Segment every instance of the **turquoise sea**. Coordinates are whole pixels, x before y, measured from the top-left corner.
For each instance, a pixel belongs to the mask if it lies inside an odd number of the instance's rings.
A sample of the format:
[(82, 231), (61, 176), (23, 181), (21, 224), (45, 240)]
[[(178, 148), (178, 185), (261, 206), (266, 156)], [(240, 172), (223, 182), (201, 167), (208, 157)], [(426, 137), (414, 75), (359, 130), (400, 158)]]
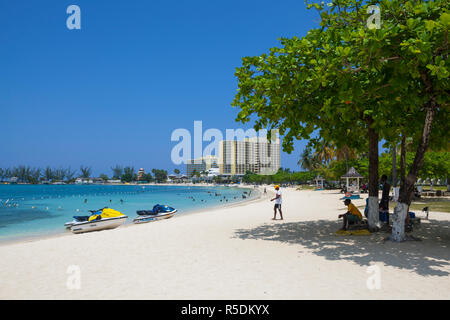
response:
[(179, 214), (184, 214), (188, 212), (227, 204), (244, 200), (242, 197), (244, 192), (250, 192), (250, 197), (256, 197), (256, 190), (231, 187), (177, 186), (155, 186), (119, 185), (0, 185), (0, 241), (17, 240), (32, 237), (38, 237), (69, 232), (65, 230), (64, 223), (72, 220), (73, 215), (90, 215), (89, 211), (107, 207), (115, 209), (127, 215), (127, 225), (137, 216), (136, 210), (151, 210), (155, 204), (165, 204), (176, 208)]

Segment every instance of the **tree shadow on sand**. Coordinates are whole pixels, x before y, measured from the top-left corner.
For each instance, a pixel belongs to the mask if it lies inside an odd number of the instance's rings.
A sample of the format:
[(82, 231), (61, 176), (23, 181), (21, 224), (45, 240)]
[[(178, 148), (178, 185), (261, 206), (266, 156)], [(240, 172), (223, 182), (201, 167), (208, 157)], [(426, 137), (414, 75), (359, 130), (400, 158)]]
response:
[(242, 239), (256, 239), (274, 241), (300, 245), (309, 249), (315, 254), (329, 260), (348, 260), (363, 266), (368, 266), (379, 261), (385, 265), (408, 270), (424, 276), (448, 276), (450, 272), (450, 222), (446, 221), (431, 220), (423, 223), (413, 231), (413, 235), (422, 241), (408, 241), (400, 243), (394, 243), (388, 240), (384, 241), (390, 234), (381, 232), (367, 236), (338, 236), (334, 234), (343, 224), (337, 221), (319, 220), (269, 224), (262, 225), (252, 229), (240, 229), (235, 232), (236, 237)]

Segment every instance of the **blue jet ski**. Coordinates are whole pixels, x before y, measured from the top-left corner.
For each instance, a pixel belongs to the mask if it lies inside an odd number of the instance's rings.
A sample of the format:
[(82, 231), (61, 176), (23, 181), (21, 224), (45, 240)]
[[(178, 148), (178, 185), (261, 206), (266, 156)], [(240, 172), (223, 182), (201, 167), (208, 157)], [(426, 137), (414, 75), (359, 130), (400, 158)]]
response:
[(138, 210), (137, 213), (139, 216), (132, 221), (135, 223), (143, 223), (161, 220), (171, 218), (178, 211), (174, 208), (166, 205), (162, 205), (158, 204), (154, 206), (152, 210)]

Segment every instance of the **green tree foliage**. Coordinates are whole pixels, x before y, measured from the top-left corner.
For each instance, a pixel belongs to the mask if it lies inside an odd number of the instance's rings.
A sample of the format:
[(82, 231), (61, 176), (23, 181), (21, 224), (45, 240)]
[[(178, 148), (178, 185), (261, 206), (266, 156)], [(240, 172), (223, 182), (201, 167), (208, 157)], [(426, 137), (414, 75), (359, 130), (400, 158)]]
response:
[(289, 169), (280, 169), (277, 173), (273, 175), (260, 175), (247, 171), (245, 175), (242, 177), (242, 181), (246, 183), (257, 184), (265, 184), (282, 183), (299, 184), (303, 184), (313, 180), (318, 173), (309, 171), (307, 172), (303, 171), (295, 172), (290, 172)]
[[(445, 179), (450, 178), (450, 152), (427, 152), (424, 159), (424, 163), (420, 171), (419, 176), (424, 179), (429, 178), (438, 178)], [(412, 160), (412, 153), (409, 156)], [(408, 152), (407, 154), (407, 158), (408, 160)]]
[(153, 179), (153, 175), (152, 177), (151, 173), (147, 173), (143, 175), (141, 181), (142, 182), (151, 182)]
[(134, 167), (130, 166), (126, 166), (128, 167), (123, 168), (123, 173), (121, 177), (122, 182), (128, 182), (135, 181), (137, 180), (137, 176)]
[(191, 177), (198, 177), (196, 178), (200, 177), (200, 173), (195, 169), (194, 169), (191, 174)]
[[(450, 152), (434, 152), (430, 151), (425, 154), (423, 165), (417, 177), (423, 179), (432, 178), (439, 178), (443, 181), (449, 176), (450, 168)], [(327, 165), (323, 164), (315, 169), (320, 175), (328, 180), (339, 180), (341, 176), (347, 172), (347, 168), (345, 160), (334, 160)], [(384, 174), (392, 181), (392, 153), (383, 153), (379, 158), (379, 174), (380, 176)], [(368, 180), (369, 161), (367, 157), (362, 156), (355, 159), (351, 159), (347, 162), (349, 167), (353, 167)], [(414, 160), (415, 152), (406, 152), (406, 169), (410, 170)], [(400, 164), (400, 160), (397, 156), (397, 168)]]
[(65, 180), (66, 176), (66, 169), (64, 169), (60, 167), (60, 168), (57, 169), (53, 171), (54, 175), (54, 180), (57, 181), (61, 181)]
[(66, 169), (62, 168), (54, 169), (48, 166), (44, 170), (40, 169), (42, 168), (20, 165), (16, 167), (0, 169), (0, 181), (4, 181), (13, 177), (17, 177), (19, 182), (26, 183), (36, 184), (43, 180), (52, 182), (59, 181), (69, 181), (74, 177), (75, 172), (70, 169), (70, 167)]
[(53, 170), (51, 167), (47, 166), (44, 171), (44, 173), (43, 177), (44, 177), (46, 181), (50, 181), (54, 179), (54, 175)]
[(67, 181), (73, 181), (76, 174), (76, 170), (72, 170), (71, 167), (67, 167), (69, 168), (65, 169), (65, 177)]
[(319, 164), (317, 160), (313, 155), (310, 147), (306, 147), (300, 156), (300, 158), (298, 162), (298, 165), (302, 168), (308, 171), (311, 171), (315, 169), (319, 166)]
[[(450, 24), (450, 2), (446, 0), (425, 1), (385, 0), (379, 3), (382, 17), (381, 28), (368, 29), (366, 23), (368, 18), (367, 7), (376, 1), (336, 0), (328, 6), (315, 3), (308, 6), (318, 10), (321, 18), (320, 28), (310, 30), (305, 37), (281, 38), (281, 48), (271, 48), (269, 53), (254, 57), (243, 57), (241, 66), (236, 72), (240, 87), (232, 105), (241, 108), (236, 120), (246, 123), (252, 115), (256, 115), (255, 129), (264, 128), (280, 128), (280, 134), (284, 135), (283, 150), (292, 151), (293, 139), (309, 139), (314, 131), (325, 141), (334, 141), (338, 147), (345, 145), (353, 149), (361, 150), (367, 141), (367, 129), (371, 140), (369, 154), (377, 156), (377, 141), (382, 138), (398, 142), (400, 134), (412, 137), (416, 148), (415, 157), (399, 199), (407, 203), (428, 145), (449, 144), (441, 138), (449, 130), (449, 84), (448, 31)], [(372, 186), (377, 183), (378, 159), (371, 162)]]
[(86, 179), (91, 177), (90, 176), (92, 172), (92, 171), (91, 167), (87, 167), (81, 166), (80, 168), (81, 176), (79, 177), (84, 178)]
[(159, 183), (165, 182), (167, 179), (167, 174), (168, 174), (166, 170), (158, 169), (152, 169), (152, 172), (154, 176), (154, 180)]
[(113, 172), (113, 176), (112, 178), (116, 180), (121, 179), (123, 174), (123, 167), (118, 165), (114, 166), (116, 167), (111, 168), (112, 172)]

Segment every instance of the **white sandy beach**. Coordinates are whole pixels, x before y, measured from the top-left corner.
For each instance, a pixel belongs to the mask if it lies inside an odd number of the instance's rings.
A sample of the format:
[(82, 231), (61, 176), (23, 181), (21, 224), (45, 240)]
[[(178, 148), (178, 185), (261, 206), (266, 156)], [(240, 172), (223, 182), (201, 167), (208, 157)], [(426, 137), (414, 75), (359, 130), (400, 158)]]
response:
[[(450, 299), (450, 214), (431, 212), (429, 221), (424, 221), (413, 235), (423, 240), (400, 243), (382, 242), (389, 234), (381, 233), (365, 236), (337, 236), (333, 234), (343, 224), (336, 217), (346, 209), (340, 199), (342, 195), (335, 191), (297, 191), (293, 189), (283, 189), (283, 205), (284, 221), (272, 221), (273, 207), (267, 196), (257, 201), (177, 217), (168, 220), (98, 232), (58, 237), (0, 245), (0, 299)], [(80, 271), (80, 289), (68, 289), (67, 282), (70, 276), (67, 272), (70, 265), (78, 266)], [(379, 267), (380, 289), (368, 289), (367, 280), (376, 273), (368, 273), (368, 267), (373, 264)], [(358, 205), (364, 205), (365, 199), (353, 201)]]

